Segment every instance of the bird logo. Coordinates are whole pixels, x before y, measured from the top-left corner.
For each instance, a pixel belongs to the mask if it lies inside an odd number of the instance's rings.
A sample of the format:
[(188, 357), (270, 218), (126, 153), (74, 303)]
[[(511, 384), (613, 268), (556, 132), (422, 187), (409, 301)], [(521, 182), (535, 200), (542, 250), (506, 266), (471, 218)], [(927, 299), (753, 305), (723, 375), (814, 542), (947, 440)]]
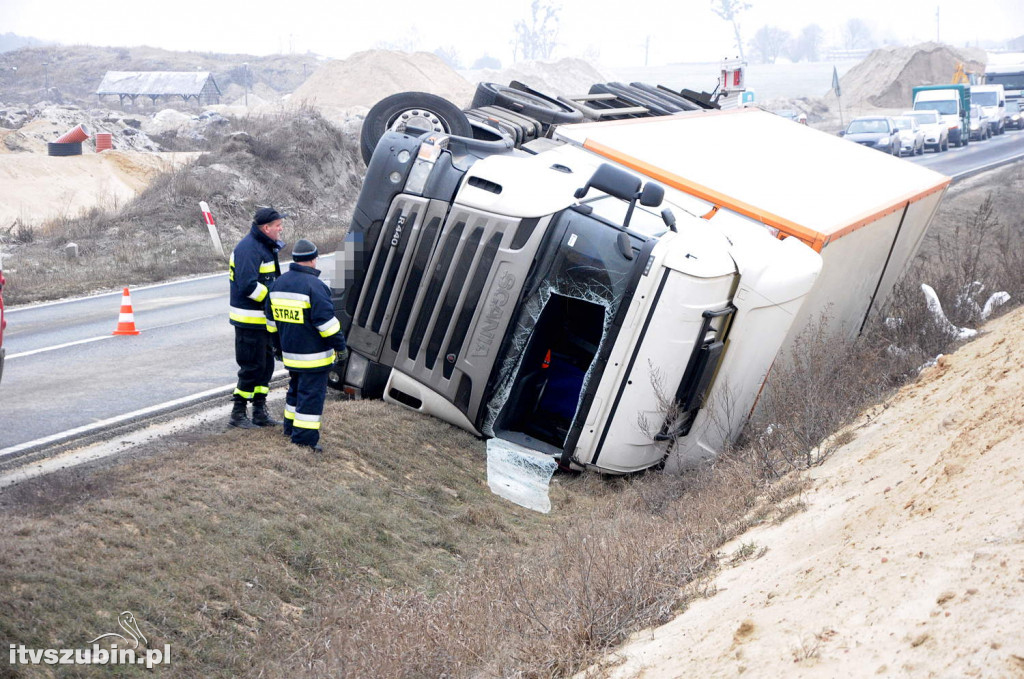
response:
[[(133, 648), (137, 649), (140, 643), (148, 645), (148, 641), (140, 630), (133, 614), (129, 611), (123, 611), (118, 617), (118, 624), (131, 638), (134, 643)], [(111, 633), (103, 634), (88, 642), (90, 644), (107, 637), (114, 637), (122, 639), (126, 643), (130, 643), (128, 638), (119, 633), (113, 632)]]

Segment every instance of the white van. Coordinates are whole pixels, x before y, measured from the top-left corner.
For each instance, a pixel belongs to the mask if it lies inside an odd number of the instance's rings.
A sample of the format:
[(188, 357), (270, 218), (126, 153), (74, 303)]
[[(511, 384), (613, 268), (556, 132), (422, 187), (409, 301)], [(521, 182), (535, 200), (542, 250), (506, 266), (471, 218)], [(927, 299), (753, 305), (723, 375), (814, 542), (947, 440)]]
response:
[(1003, 84), (988, 84), (971, 86), (971, 99), (972, 105), (980, 106), (984, 115), (990, 120), (990, 128), (993, 135), (1003, 134), (1005, 130), (1004, 114), (1005, 110), (1005, 93)]

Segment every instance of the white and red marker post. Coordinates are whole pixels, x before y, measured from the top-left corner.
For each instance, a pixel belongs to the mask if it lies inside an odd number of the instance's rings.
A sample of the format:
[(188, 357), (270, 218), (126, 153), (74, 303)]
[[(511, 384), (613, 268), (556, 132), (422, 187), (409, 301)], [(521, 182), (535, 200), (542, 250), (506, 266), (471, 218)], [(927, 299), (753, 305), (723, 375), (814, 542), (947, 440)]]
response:
[(216, 226), (214, 219), (208, 205), (205, 201), (200, 201), (200, 208), (203, 214), (204, 220), (208, 228), (213, 243), (216, 250), (222, 258), (225, 256), (223, 248)]

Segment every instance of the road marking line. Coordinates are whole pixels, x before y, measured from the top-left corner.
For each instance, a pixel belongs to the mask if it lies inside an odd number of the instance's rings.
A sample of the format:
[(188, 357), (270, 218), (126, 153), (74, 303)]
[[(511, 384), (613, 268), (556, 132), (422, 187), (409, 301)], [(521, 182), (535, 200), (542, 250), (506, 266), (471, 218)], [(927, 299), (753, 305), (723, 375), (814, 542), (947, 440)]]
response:
[[(45, 307), (111, 296), (119, 296), (123, 294), (122, 290), (114, 291), (74, 298), (61, 299), (22, 306), (21, 305), (5, 309), (6, 315), (28, 310), (32, 310)], [(219, 277), (228, 277), (228, 272), (223, 273), (207, 274), (191, 278), (185, 278), (172, 281), (137, 287), (130, 287), (133, 292), (142, 291), (183, 284)], [(319, 258), (322, 262), (329, 260), (333, 261), (335, 256), (332, 252)]]
[[(151, 406), (131, 412), (61, 432), (45, 437), (6, 448), (0, 450), (0, 461), (21, 452), (85, 434), (143, 416), (158, 413), (164, 410), (168, 410), (213, 396), (231, 393), (237, 384), (233, 383), (228, 385), (215, 388)], [(286, 375), (288, 370), (281, 369), (274, 372), (271, 380)]]
[[(7, 357), (8, 360), (15, 358), (27, 356), (44, 352), (92, 342), (105, 339), (109, 339), (116, 336), (112, 334), (81, 340), (75, 341), (9, 355)], [(222, 314), (217, 313), (162, 325), (145, 328), (150, 331), (160, 329), (173, 327), (206, 319), (219, 317)]]
[(84, 344), (107, 339), (115, 336), (113, 335), (105, 335), (97, 337), (81, 340), (66, 343), (23, 352), (9, 355), (7, 356), (7, 360), (28, 356), (48, 351), (60, 349), (76, 345)]

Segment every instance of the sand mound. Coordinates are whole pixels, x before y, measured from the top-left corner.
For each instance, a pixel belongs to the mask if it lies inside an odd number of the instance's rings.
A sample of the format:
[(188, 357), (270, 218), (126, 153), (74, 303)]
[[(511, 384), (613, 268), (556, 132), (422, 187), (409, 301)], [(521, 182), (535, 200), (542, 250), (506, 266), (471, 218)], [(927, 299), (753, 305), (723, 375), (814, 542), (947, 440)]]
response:
[(0, 229), (6, 229), (18, 220), (27, 225), (39, 225), (50, 219), (75, 217), (94, 207), (110, 209), (123, 205), (147, 186), (157, 174), (194, 160), (199, 153), (147, 153), (114, 151), (97, 154), (86, 151), (82, 156), (54, 157), (36, 153), (18, 153), (0, 154)]
[(849, 431), (853, 439), (811, 474), (814, 486), (799, 498), (807, 509), (778, 524), (758, 526), (723, 549), (724, 561), (742, 545), (753, 545), (760, 556), (723, 570), (707, 589), (718, 594), (694, 602), (683, 614), (663, 627), (641, 633), (615, 655), (622, 662), (610, 672), (588, 675), (624, 679), (664, 679), (698, 673), (708, 677), (1021, 677), (1024, 670), (1024, 641), (1019, 632), (1024, 616), (1024, 505), (1019, 500), (1024, 477), (1019, 455), (1024, 446), (1024, 352), (1018, 338), (1024, 330), (1024, 308), (989, 323), (981, 337), (941, 359), (887, 403), (867, 414)]
[(552, 96), (586, 93), (592, 84), (610, 80), (585, 61), (574, 58), (565, 58), (555, 62), (528, 61), (517, 63), (511, 67), (503, 70), (484, 69), (462, 72), (473, 83), (492, 82), (507, 86), (512, 80), (517, 80), (539, 91)]
[(359, 107), (371, 107), (381, 99), (395, 93), (406, 91), (421, 91), (444, 97), (460, 107), (469, 106), (475, 88), (434, 54), (419, 52), (414, 54), (381, 50), (371, 50), (358, 53), (345, 60), (328, 62), (314, 72), (294, 93), (290, 100), (293, 105), (310, 105), (329, 111)]
[[(849, 70), (840, 80), (843, 103), (844, 107), (874, 106), (880, 108), (909, 108), (912, 98), (912, 88), (916, 86), (949, 83), (959, 63), (963, 63), (966, 71), (984, 72), (986, 57), (984, 50), (960, 49), (939, 43), (930, 42), (908, 47), (875, 49), (861, 62)], [(836, 103), (834, 94), (830, 92), (826, 96), (827, 103), (834, 107)]]

